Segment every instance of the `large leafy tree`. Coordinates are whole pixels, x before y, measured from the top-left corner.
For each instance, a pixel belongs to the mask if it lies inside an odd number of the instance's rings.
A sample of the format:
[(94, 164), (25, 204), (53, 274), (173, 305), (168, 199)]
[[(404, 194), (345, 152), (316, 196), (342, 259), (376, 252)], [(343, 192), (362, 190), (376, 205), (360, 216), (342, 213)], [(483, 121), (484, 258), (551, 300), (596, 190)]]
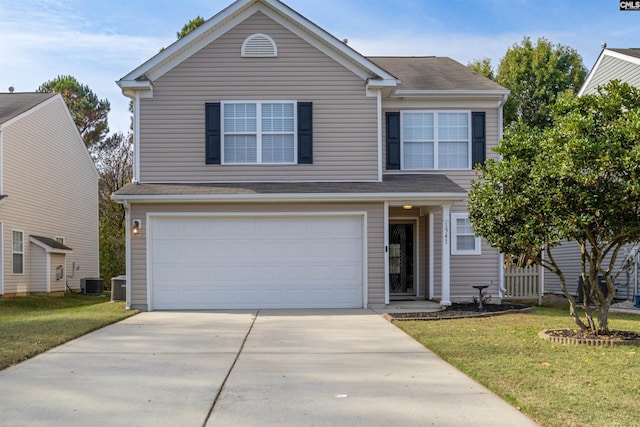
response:
[(88, 86), (77, 81), (75, 77), (69, 75), (63, 76), (62, 75), (42, 84), (37, 90), (37, 92), (56, 92), (61, 94), (87, 147), (91, 147), (101, 142), (105, 137), (109, 131), (108, 124), (108, 114), (110, 110), (110, 104), (108, 100), (99, 98)]
[(476, 60), (467, 65), (482, 75), (495, 81), (511, 91), (510, 95), (504, 107), (504, 121), (507, 125), (520, 119), (530, 126), (545, 127), (551, 124), (551, 113), (550, 109), (560, 94), (566, 91), (576, 94), (586, 78), (586, 69), (582, 63), (582, 58), (573, 48), (559, 44), (555, 45), (546, 39), (541, 37), (535, 44), (526, 36), (520, 44), (515, 44), (509, 48), (501, 60), (495, 73), (489, 59)]
[(582, 85), (586, 76), (586, 70), (582, 63), (582, 58), (574, 49), (560, 44), (556, 45), (541, 37), (534, 46), (529, 37), (525, 37), (520, 45), (514, 45), (506, 53), (499, 65), (495, 81), (512, 91), (504, 108), (504, 115), (506, 124), (521, 119), (529, 125), (543, 127), (550, 125), (550, 108), (555, 102), (558, 95), (567, 90), (576, 93)]
[[(640, 240), (640, 89), (614, 81), (599, 89), (598, 94), (580, 96), (562, 95), (550, 113), (551, 125), (543, 129), (520, 121), (508, 130), (496, 151), (502, 156), (502, 161), (488, 160), (482, 168), (480, 177), (473, 182), (469, 197), (470, 218), (477, 233), (506, 255), (506, 260), (517, 260), (519, 265), (537, 264), (559, 276), (562, 291), (569, 301), (571, 314), (579, 328), (595, 333), (608, 333), (608, 313), (613, 296), (615, 279), (620, 272), (616, 267), (621, 248), (626, 244)], [(567, 291), (565, 278), (553, 255), (552, 248), (567, 240), (577, 244), (581, 251), (584, 300), (578, 301)], [(607, 293), (602, 292), (598, 276), (605, 277)], [(584, 320), (576, 311), (578, 304), (584, 309)], [(595, 308), (590, 307), (589, 300), (593, 301)]]

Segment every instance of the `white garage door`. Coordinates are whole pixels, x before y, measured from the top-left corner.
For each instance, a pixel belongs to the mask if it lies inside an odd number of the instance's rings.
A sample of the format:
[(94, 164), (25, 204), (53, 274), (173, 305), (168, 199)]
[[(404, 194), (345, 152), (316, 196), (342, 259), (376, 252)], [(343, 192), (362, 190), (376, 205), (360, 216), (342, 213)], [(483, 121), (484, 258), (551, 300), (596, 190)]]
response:
[(361, 216), (323, 216), (255, 217), (156, 217), (151, 220), (151, 309), (332, 308), (354, 308), (363, 306), (363, 220)]

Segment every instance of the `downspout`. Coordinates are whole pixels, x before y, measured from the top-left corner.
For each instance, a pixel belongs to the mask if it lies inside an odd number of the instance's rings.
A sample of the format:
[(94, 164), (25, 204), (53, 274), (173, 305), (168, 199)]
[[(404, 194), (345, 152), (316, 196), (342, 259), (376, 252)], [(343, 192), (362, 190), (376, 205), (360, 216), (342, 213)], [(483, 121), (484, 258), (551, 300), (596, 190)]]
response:
[(133, 116), (134, 116), (133, 130), (134, 148), (133, 176), (133, 183), (140, 183), (140, 167), (139, 169), (140, 161), (140, 119), (139, 115), (140, 99), (140, 92), (136, 91), (135, 94), (135, 98), (133, 98), (134, 106)]
[[(500, 252), (499, 255), (499, 296), (501, 299), (507, 290), (504, 283), (505, 282), (504, 271), (504, 253)], [(499, 125), (498, 134), (498, 141), (500, 142), (503, 138), (503, 108), (508, 98), (508, 94), (504, 94), (502, 100), (498, 104), (498, 121)]]
[(382, 91), (378, 90), (376, 95), (377, 101), (377, 117), (378, 157), (378, 182), (383, 182), (383, 160), (382, 151), (383, 147), (382, 134)]
[(132, 286), (131, 277), (131, 234), (130, 223), (131, 219), (130, 210), (130, 206), (127, 200), (122, 201), (125, 212), (125, 239), (126, 251), (125, 249), (126, 261), (125, 271), (126, 277), (126, 308), (127, 310), (131, 309), (131, 290)]

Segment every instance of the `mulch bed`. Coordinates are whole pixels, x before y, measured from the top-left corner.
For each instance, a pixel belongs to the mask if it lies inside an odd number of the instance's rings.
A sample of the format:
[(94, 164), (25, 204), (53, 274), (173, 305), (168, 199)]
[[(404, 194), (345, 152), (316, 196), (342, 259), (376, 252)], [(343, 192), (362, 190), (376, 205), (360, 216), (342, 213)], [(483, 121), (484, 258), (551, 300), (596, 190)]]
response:
[(439, 311), (433, 312), (385, 313), (384, 317), (391, 321), (441, 320), (448, 319), (454, 319), (476, 317), (485, 317), (503, 314), (529, 312), (533, 310), (533, 307), (520, 304), (509, 303), (497, 304), (484, 304), (484, 310), (478, 310), (477, 304), (457, 304), (455, 303), (450, 306), (446, 307)]
[(554, 342), (564, 344), (601, 346), (640, 345), (640, 334), (632, 331), (611, 330), (606, 334), (597, 335), (578, 329), (555, 329), (551, 330), (543, 330), (537, 335), (541, 338)]

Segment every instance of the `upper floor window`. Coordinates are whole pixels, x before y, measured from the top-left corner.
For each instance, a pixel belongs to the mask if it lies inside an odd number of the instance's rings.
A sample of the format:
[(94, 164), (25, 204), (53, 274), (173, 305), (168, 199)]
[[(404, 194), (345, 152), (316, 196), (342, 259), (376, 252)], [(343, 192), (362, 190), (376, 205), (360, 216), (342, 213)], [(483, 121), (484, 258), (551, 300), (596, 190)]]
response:
[(471, 143), (470, 120), (471, 116), (469, 112), (446, 111), (442, 112), (420, 111), (403, 111), (401, 115), (401, 149), (402, 169), (424, 170), (435, 169), (471, 169)]
[(277, 50), (277, 46), (274, 40), (268, 35), (260, 33), (256, 33), (247, 37), (244, 41), (241, 48), (241, 57), (275, 57), (278, 55)]
[(291, 164), (296, 162), (297, 156), (296, 131), (296, 103), (291, 101), (283, 101), (273, 102), (222, 102), (223, 113), (222, 128), (223, 139), (222, 144), (222, 164), (259, 164), (263, 163), (274, 164)]
[(452, 235), (453, 239), (452, 246), (452, 254), (457, 255), (477, 255), (481, 254), (481, 238), (475, 236), (474, 230), (467, 213), (451, 213), (452, 227)]
[(24, 234), (22, 231), (12, 230), (12, 273), (15, 275), (20, 275), (24, 274)]
[(64, 237), (60, 236), (57, 236), (53, 239), (58, 243), (59, 243), (63, 245), (65, 244), (65, 240)]

